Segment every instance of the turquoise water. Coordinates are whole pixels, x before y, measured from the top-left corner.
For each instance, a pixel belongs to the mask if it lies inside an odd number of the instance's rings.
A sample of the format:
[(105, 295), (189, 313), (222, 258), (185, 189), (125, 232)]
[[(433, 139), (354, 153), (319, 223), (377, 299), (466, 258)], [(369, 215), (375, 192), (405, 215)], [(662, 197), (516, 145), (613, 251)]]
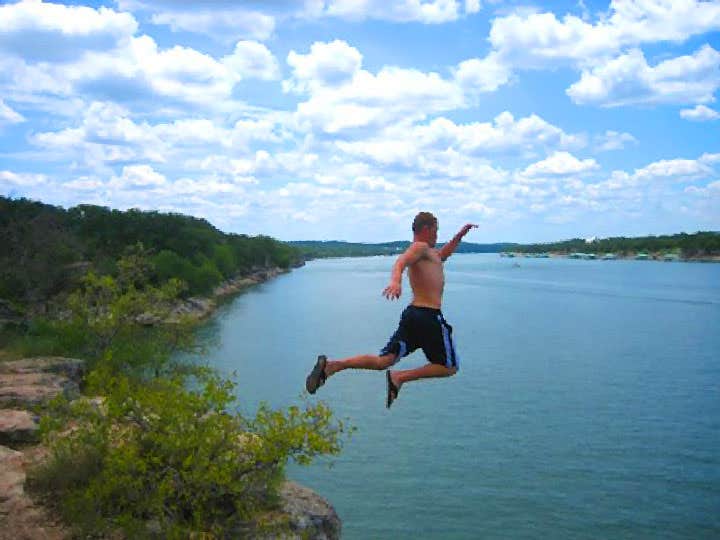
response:
[[(455, 255), (446, 265), (445, 316), (454, 327), (462, 370), (454, 378), (406, 384), (391, 410), (385, 410), (385, 378), (383, 372), (347, 371), (330, 380), (312, 399), (322, 399), (359, 429), (338, 458), (306, 468), (291, 466), (288, 474), (331, 500), (343, 522), (343, 539), (477, 538), (618, 539), (627, 538), (720, 538), (720, 264), (665, 263), (645, 261), (582, 261), (559, 259), (504, 259), (494, 255)], [(302, 268), (253, 289), (223, 307), (202, 331), (220, 338), (206, 358), (223, 372), (237, 372), (239, 402), (250, 411), (261, 399), (278, 406), (299, 402), (306, 375), (320, 352), (336, 357), (380, 350), (394, 329), (409, 292), (407, 285), (400, 303), (382, 299), (393, 258), (314, 260)], [(400, 363), (401, 368), (423, 364), (420, 350)]]

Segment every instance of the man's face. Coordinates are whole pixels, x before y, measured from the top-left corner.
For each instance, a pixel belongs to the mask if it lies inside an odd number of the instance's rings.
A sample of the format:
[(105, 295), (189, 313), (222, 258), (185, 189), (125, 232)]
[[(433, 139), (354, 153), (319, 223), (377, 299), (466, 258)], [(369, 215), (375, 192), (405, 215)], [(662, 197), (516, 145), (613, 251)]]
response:
[(428, 239), (427, 237), (428, 244), (431, 248), (435, 246), (437, 241), (438, 226), (436, 223), (435, 225), (427, 227), (428, 235)]

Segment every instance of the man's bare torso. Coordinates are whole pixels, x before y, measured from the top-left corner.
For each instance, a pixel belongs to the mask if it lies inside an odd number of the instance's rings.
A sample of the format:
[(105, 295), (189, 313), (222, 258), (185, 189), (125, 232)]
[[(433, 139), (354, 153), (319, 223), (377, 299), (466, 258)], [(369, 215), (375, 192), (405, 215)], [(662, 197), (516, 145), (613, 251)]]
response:
[(437, 250), (430, 247), (424, 256), (419, 259), (413, 264), (409, 266), (408, 273), (410, 284), (413, 291), (413, 299), (412, 304), (416, 306), (429, 307), (437, 309), (441, 309), (441, 304), (444, 285), (444, 276), (443, 263)]

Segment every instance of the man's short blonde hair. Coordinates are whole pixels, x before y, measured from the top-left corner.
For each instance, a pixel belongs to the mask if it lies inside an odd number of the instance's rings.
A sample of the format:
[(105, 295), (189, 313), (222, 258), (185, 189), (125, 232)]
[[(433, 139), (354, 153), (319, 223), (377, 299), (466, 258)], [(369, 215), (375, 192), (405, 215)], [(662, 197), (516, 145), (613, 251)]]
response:
[(412, 226), (412, 231), (415, 233), (419, 233), (424, 226), (432, 227), (437, 225), (437, 219), (432, 213), (428, 212), (419, 212), (415, 217)]

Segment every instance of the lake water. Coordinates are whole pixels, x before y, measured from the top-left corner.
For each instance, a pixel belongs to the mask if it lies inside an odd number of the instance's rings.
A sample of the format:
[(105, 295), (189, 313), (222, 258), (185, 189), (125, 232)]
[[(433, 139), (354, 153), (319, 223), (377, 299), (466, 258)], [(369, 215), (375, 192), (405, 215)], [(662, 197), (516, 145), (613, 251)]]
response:
[[(305, 468), (290, 466), (288, 476), (316, 490), (334, 505), (343, 522), (343, 539), (479, 538), (614, 539), (633, 538), (720, 538), (720, 264), (499, 258), (497, 254), (456, 255), (447, 261), (443, 312), (453, 328), (462, 369), (456, 377), (406, 384), (390, 411), (385, 409), (385, 373), (346, 370), (308, 399), (326, 401), (340, 418), (347, 418), (359, 429), (338, 457)], [(277, 407), (300, 402), (306, 375), (320, 352), (334, 358), (379, 350), (394, 330), (410, 292), (406, 282), (401, 302), (389, 302), (380, 295), (389, 278), (392, 257), (374, 258), (319, 260), (257, 287), (222, 307), (202, 331), (219, 339), (205, 359), (226, 373), (237, 372), (240, 406), (251, 411), (261, 399)], [(399, 363), (398, 368), (423, 365), (421, 350)]]

